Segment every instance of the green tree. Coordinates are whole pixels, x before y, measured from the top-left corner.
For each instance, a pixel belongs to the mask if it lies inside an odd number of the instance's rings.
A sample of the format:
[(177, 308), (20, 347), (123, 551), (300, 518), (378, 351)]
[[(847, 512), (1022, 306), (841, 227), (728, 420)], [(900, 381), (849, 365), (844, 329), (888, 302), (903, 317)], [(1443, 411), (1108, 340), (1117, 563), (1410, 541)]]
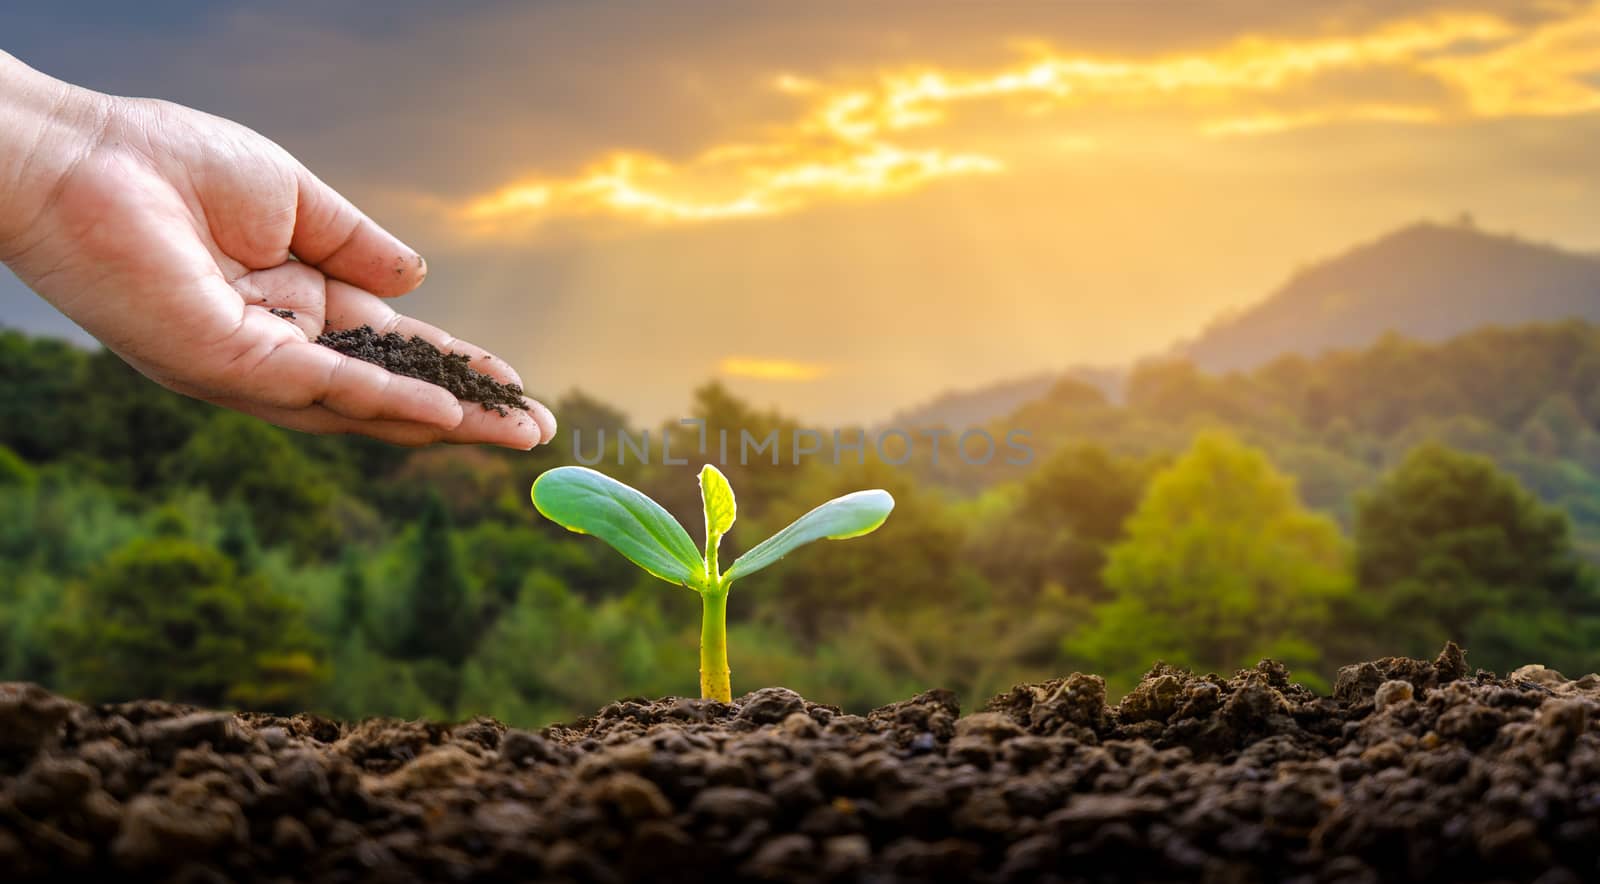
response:
[(1157, 659), (1201, 670), (1245, 667), (1264, 657), (1279, 658), (1312, 679), (1332, 602), (1348, 592), (1350, 583), (1346, 546), (1335, 522), (1303, 508), (1291, 479), (1276, 471), (1263, 455), (1223, 433), (1202, 434), (1178, 461), (1155, 476), (1128, 525), (1126, 538), (1113, 548), (1103, 577), (1114, 598), (1094, 610), (1092, 625), (1066, 642), (1067, 653), (1105, 671), (1124, 687)]
[(1531, 662), (1586, 667), (1596, 662), (1586, 651), (1600, 607), (1593, 573), (1575, 556), (1566, 514), (1542, 503), (1489, 459), (1433, 444), (1419, 446), (1359, 504), (1356, 528), (1358, 575), (1375, 633), (1386, 639), (1396, 651), (1422, 655), (1449, 638), (1466, 645), (1480, 664), (1503, 670)]
[(75, 399), (78, 407), (71, 412), (54, 404), (50, 407), (77, 422), (68, 446), (53, 454), (57, 458), (69, 452), (82, 452), (81, 464), (94, 468), (94, 474), (110, 485), (153, 491), (163, 485), (166, 477), (163, 462), (213, 416), (222, 412), (212, 405), (168, 391), (143, 376), (110, 351), (100, 350), (89, 357)]
[(1022, 603), (1034, 597), (1045, 585), (1054, 584), (1084, 598), (1104, 598), (1101, 576), (1109, 547), (1123, 536), (1124, 523), (1133, 512), (1154, 467), (1147, 461), (1114, 455), (1098, 445), (1076, 444), (1051, 455), (1023, 480), (1012, 504), (975, 514), (968, 538), (969, 558), (984, 575)]
[(342, 536), (340, 523), (331, 515), (337, 492), (322, 466), (290, 441), (288, 433), (254, 418), (230, 412), (217, 412), (168, 458), (166, 469), (168, 482), (204, 488), (220, 501), (244, 501), (262, 541), (270, 545), (287, 543), (303, 556), (329, 556), (338, 549)]
[(1043, 521), (1062, 526), (1078, 536), (1094, 543), (1107, 544), (1121, 537), (1126, 520), (1134, 512), (1152, 470), (1147, 464), (1134, 459), (1114, 456), (1100, 446), (1083, 444), (1064, 449), (1044, 462), (1025, 484), (1020, 516), (1026, 519)]
[(408, 660), (437, 659), (457, 665), (470, 654), (479, 634), (479, 622), (476, 597), (456, 546), (449, 514), (440, 496), (432, 494), (425, 499), (407, 551), (411, 566), (402, 597), (402, 622), (396, 656)]
[(919, 490), (909, 477), (891, 467), (872, 463), (846, 468), (813, 467), (811, 482), (796, 483), (791, 490), (797, 499), (777, 499), (759, 509), (740, 500), (740, 528), (750, 537), (768, 536), (804, 512), (816, 498), (826, 499), (864, 487), (887, 489), (896, 499), (894, 518), (874, 536), (872, 543), (829, 544), (822, 554), (800, 557), (743, 581), (741, 595), (730, 606), (729, 619), (735, 623), (753, 615), (777, 617), (802, 644), (813, 645), (842, 629), (865, 610), (888, 612), (927, 607), (949, 610), (969, 602), (975, 590), (987, 597), (987, 588), (962, 556), (963, 529), (947, 503), (936, 494)]
[(618, 556), (599, 556), (594, 554), (596, 546), (572, 542), (572, 535), (553, 536), (533, 525), (486, 521), (458, 533), (458, 541), (474, 584), (480, 591), (487, 616), (515, 606), (525, 576), (538, 569), (557, 577), (573, 594), (592, 599), (615, 594), (618, 587), (633, 583), (637, 576), (630, 563)]
[[(416, 451), (392, 476), (396, 489), (410, 489), (409, 509), (419, 506), (428, 493), (440, 494), (455, 524), (470, 526), (494, 514), (499, 494), (513, 484), (511, 466), (497, 454), (481, 448), (459, 447), (445, 447)], [(525, 505), (526, 488), (518, 499)], [(390, 497), (399, 497), (398, 492), (390, 492)]]
[(188, 514), (176, 503), (169, 502), (149, 512), (147, 520), (149, 536), (160, 538), (193, 538), (195, 534), (195, 527)]
[[(89, 356), (85, 350), (60, 340), (31, 338), (19, 331), (0, 329), (0, 442), (28, 460), (39, 463), (54, 459), (76, 446), (82, 418), (69, 404), (78, 402)], [(93, 408), (86, 408), (82, 414), (93, 414)]]
[(485, 712), (526, 727), (589, 712), (625, 692), (630, 695), (687, 695), (693, 690), (696, 655), (694, 611), (678, 610), (676, 624), (662, 612), (674, 600), (662, 598), (671, 588), (642, 587), (625, 595), (594, 603), (570, 593), (556, 577), (536, 570), (524, 579), (517, 602), (494, 624), (463, 669), (460, 711)]
[(1572, 396), (1564, 392), (1547, 396), (1523, 424), (1517, 436), (1529, 454), (1551, 458), (1572, 456), (1592, 441), (1593, 432)]
[(79, 478), (74, 472), (55, 465), (38, 470), (36, 481), (25, 486), (0, 487), (0, 575), (32, 568), (59, 578), (79, 577), (114, 550), (145, 531), (138, 516), (128, 512), (112, 491), (96, 481)]
[(32, 488), (37, 480), (37, 475), (28, 463), (7, 446), (0, 444), (0, 487)]
[(221, 533), (218, 543), (219, 549), (233, 561), (240, 575), (252, 573), (259, 567), (262, 552), (257, 538), (251, 513), (241, 500), (234, 499), (224, 506), (220, 515)]
[(56, 653), (51, 641), (49, 625), (59, 609), (64, 592), (61, 581), (37, 572), (11, 573), (0, 576), (0, 680), (32, 681), (48, 685), (54, 683)]
[[(315, 708), (339, 718), (353, 719), (376, 715), (439, 720), (448, 718), (453, 714), (425, 689), (418, 674), (419, 665), (385, 657), (370, 647), (365, 636), (358, 632), (341, 640), (332, 652), (332, 665), (335, 677), (325, 683), (315, 702)], [(469, 708), (471, 714), (483, 714), (483, 708)]]
[(157, 698), (207, 705), (232, 704), (249, 708), (291, 709), (304, 700), (324, 674), (299, 606), (257, 577), (240, 577), (224, 554), (203, 545), (180, 538), (140, 539), (114, 553), (85, 580), (71, 587), (55, 623), (62, 688), (83, 699), (93, 701)]
[(336, 613), (334, 629), (336, 634), (342, 638), (364, 634), (366, 629), (368, 587), (360, 555), (355, 549), (348, 549), (341, 560)]

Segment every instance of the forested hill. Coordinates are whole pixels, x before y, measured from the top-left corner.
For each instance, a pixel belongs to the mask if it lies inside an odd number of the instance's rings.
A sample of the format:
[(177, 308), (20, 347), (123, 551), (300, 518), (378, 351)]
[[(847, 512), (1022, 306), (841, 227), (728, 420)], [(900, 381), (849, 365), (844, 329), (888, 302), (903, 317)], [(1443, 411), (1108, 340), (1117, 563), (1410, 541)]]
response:
[[(1148, 454), (1180, 450), (1199, 428), (1221, 425), (1243, 435), (1299, 480), (1301, 496), (1313, 507), (1349, 516), (1360, 493), (1419, 444), (1432, 440), (1490, 457), (1549, 502), (1559, 504), (1574, 518), (1584, 552), (1600, 562), (1600, 326), (1571, 322), (1482, 329), (1435, 344), (1388, 336), (1368, 347), (1331, 352), (1315, 358), (1287, 356), (1250, 371), (1216, 376), (1182, 359), (1143, 364), (1128, 379), (1124, 403), (1114, 405), (1088, 386), (1068, 381), (994, 425), (998, 430), (1026, 429), (1042, 455), (1087, 439), (1121, 453)], [(973, 491), (1003, 479), (999, 470), (982, 476), (969, 469), (937, 478)]]
[[(1284, 355), (1316, 356), (1333, 350), (1369, 347), (1391, 332), (1415, 341), (1438, 342), (1491, 325), (1510, 326), (1575, 319), (1600, 323), (1600, 253), (1586, 254), (1481, 231), (1464, 221), (1450, 226), (1424, 222), (1403, 228), (1301, 270), (1261, 302), (1216, 320), (1154, 361), (1180, 357), (1211, 373), (1253, 369)], [(1129, 370), (1109, 367), (1072, 369), (1001, 380), (975, 389), (951, 391), (895, 415), (888, 424), (899, 427), (970, 426), (1002, 417), (1029, 400), (1040, 399), (1057, 383), (1080, 381), (1119, 401)]]
[(1438, 341), (1490, 324), (1512, 325), (1577, 318), (1600, 322), (1600, 258), (1478, 230), (1466, 223), (1449, 226), (1419, 222), (1303, 270), (1260, 303), (1212, 324), (1196, 338), (1179, 346), (1178, 351), (1209, 372), (1255, 367), (1287, 353), (1314, 355), (1332, 349), (1368, 345), (1390, 331), (1418, 340)]
[(1048, 372), (996, 382), (970, 389), (949, 391), (918, 405), (897, 412), (886, 423), (886, 427), (904, 429), (940, 427), (958, 428), (982, 425), (1048, 394), (1051, 389), (1064, 380), (1086, 384), (1112, 400), (1120, 399), (1126, 371), (1120, 368), (1082, 366), (1059, 372)]

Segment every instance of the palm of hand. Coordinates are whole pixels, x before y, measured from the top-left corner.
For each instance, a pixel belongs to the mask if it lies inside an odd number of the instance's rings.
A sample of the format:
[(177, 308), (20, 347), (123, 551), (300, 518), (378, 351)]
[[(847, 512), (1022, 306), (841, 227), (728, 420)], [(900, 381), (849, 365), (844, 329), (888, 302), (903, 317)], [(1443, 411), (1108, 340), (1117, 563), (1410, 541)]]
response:
[[(422, 259), (309, 173), (278, 146), (244, 127), (185, 108), (158, 102), (124, 101), (117, 104), (100, 135), (62, 174), (11, 266), (25, 281), (145, 375), (181, 393), (253, 414), (283, 426), (315, 432), (357, 432), (402, 444), (485, 442), (526, 449), (554, 436), (554, 418), (530, 399), (528, 411), (503, 416), (459, 403), (440, 387), (395, 375), (311, 343), (323, 329), (362, 326), (423, 336), (437, 345), (473, 357), (474, 366), (507, 382), (522, 383), (508, 364), (438, 329), (395, 312), (384, 299), (414, 290), (427, 273)], [(294, 312), (291, 322), (269, 312), (270, 307)]]

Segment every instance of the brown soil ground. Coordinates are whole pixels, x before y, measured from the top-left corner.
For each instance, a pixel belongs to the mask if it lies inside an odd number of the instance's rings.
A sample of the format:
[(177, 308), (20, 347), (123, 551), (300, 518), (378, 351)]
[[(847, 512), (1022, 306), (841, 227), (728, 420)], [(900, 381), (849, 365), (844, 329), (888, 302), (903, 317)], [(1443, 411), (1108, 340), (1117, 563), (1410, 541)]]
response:
[(472, 368), (470, 356), (442, 351), (426, 340), (415, 336), (408, 338), (394, 332), (379, 334), (365, 325), (358, 328), (326, 331), (317, 338), (316, 343), (351, 357), (381, 366), (392, 373), (425, 381), (444, 388), (463, 401), (480, 403), (485, 410), (494, 411), (503, 416), (511, 409), (525, 409), (523, 388), (514, 384), (505, 384)]
[(772, 687), (727, 703), (678, 699), (620, 701), (577, 723), (530, 733), (484, 719), (456, 725), (378, 720), (346, 724), (311, 716), (232, 715), (149, 701), (87, 708), (26, 684), (0, 685), (0, 879), (224, 881), (1121, 881), (1600, 881), (1600, 676), (1572, 680), (1535, 665), (1502, 677), (1469, 670), (1453, 644), (1431, 662), (1394, 657), (1344, 668), (1330, 698), (1291, 684), (1285, 668), (1269, 661), (1225, 679), (1158, 666), (1118, 706), (1106, 706), (1103, 681), (1084, 675), (1016, 687), (965, 718), (948, 692), (933, 691), (858, 717)]

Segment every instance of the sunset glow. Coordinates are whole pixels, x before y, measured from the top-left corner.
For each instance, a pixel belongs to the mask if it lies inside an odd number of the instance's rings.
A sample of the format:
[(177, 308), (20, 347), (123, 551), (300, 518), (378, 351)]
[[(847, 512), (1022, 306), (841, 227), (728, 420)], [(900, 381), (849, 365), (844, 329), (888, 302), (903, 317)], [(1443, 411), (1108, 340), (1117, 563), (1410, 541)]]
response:
[(729, 357), (719, 361), (718, 370), (723, 376), (756, 380), (800, 382), (815, 380), (829, 373), (828, 367), (820, 364), (787, 360), (738, 357)]
[[(1148, 57), (1093, 55), (1038, 43), (1021, 47), (1017, 62), (992, 70), (949, 70), (935, 63), (832, 80), (806, 72), (780, 72), (767, 86), (802, 105), (789, 121), (749, 121), (755, 137), (712, 144), (676, 160), (625, 147), (604, 155), (570, 176), (531, 175), (470, 199), (454, 209), (470, 233), (479, 238), (527, 237), (554, 219), (603, 216), (652, 224), (684, 224), (785, 214), (828, 200), (871, 199), (918, 190), (945, 179), (1005, 173), (1013, 163), (1009, 148), (1063, 122), (1092, 131), (1114, 130), (1101, 116), (1153, 114), (1185, 125), (1193, 138), (1246, 137), (1353, 121), (1432, 125), (1492, 117), (1576, 115), (1600, 108), (1600, 4), (1540, 24), (1522, 25), (1485, 13), (1443, 13), (1386, 23), (1366, 33), (1299, 38), (1243, 36), (1206, 51)], [(968, 131), (957, 112), (988, 104), (1008, 122), (1003, 133)], [(1340, 78), (1357, 75), (1411, 84), (1411, 88), (1380, 96), (1340, 87)], [(1083, 135), (1077, 143), (1096, 144), (1100, 140)]]

